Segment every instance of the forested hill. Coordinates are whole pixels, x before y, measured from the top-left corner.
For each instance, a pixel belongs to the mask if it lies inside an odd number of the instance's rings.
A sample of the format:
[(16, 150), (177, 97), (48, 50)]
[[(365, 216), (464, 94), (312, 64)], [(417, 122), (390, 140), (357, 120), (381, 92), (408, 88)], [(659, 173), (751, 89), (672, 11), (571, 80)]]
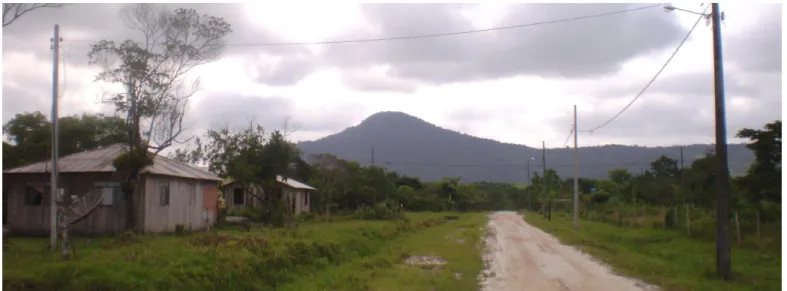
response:
[[(439, 127), (413, 116), (398, 112), (380, 112), (369, 117), (358, 125), (318, 140), (299, 143), (299, 147), (305, 155), (328, 153), (366, 165), (371, 163), (371, 152), (373, 146), (375, 164), (400, 173), (418, 177), (428, 181), (438, 180), (444, 177), (461, 177), (463, 182), (481, 181), (523, 183), (527, 175), (527, 160), (530, 156), (537, 159), (531, 162), (531, 171), (540, 171), (541, 159), (541, 149), (475, 137)], [(594, 147), (580, 148), (580, 177), (607, 178), (607, 171), (614, 168), (625, 168), (636, 173), (648, 167), (649, 163), (663, 155), (679, 160), (681, 147), (649, 147), (609, 145)], [(571, 149), (559, 148), (546, 150), (547, 167), (555, 169), (561, 177), (573, 177), (573, 153)], [(754, 159), (753, 153), (742, 144), (729, 144), (729, 155), (732, 174), (743, 174)], [(684, 149), (684, 163), (687, 168), (694, 159), (712, 149), (713, 145), (687, 145)]]

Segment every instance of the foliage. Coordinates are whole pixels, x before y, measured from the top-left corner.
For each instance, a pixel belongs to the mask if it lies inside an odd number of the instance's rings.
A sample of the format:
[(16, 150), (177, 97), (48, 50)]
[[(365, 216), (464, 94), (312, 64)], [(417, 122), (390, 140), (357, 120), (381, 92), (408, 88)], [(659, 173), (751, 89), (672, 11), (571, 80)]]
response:
[[(5, 138), (8, 142), (3, 142), (3, 168), (11, 168), (48, 159), (51, 155), (51, 123), (40, 111), (17, 114), (2, 126)], [(124, 119), (114, 116), (107, 116), (100, 114), (83, 114), (79, 116), (60, 117), (59, 122), (59, 154), (63, 156), (94, 149), (105, 146), (127, 141), (128, 137), (124, 125)]]
[(300, 280), (309, 280), (310, 274), (326, 270), (334, 266), (379, 254), (384, 251), (387, 244), (396, 238), (417, 233), (442, 224), (441, 220), (432, 215), (415, 214), (407, 216), (413, 222), (373, 221), (346, 221), (330, 223), (305, 223), (295, 236), (286, 235), (282, 230), (255, 228), (248, 232), (221, 230), (188, 234), (177, 236), (130, 235), (123, 234), (117, 238), (94, 238), (94, 242), (80, 250), (78, 257), (70, 261), (52, 261), (52, 254), (44, 248), (45, 239), (16, 239), (11, 242), (3, 262), (3, 288), (11, 290), (213, 290), (217, 289), (238, 290), (279, 290), (284, 285)]

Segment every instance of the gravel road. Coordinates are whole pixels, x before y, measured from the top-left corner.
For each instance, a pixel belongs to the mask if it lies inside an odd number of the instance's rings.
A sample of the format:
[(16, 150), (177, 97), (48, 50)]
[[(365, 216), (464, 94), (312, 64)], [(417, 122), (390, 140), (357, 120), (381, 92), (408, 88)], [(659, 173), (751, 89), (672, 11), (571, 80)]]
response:
[(563, 245), (554, 237), (526, 223), (521, 216), (514, 212), (497, 212), (489, 216), (489, 234), (485, 241), (486, 248), (484, 258), (487, 262), (486, 276), (482, 274), (482, 291), (580, 291), (629, 291), (651, 291), (659, 289), (638, 281), (613, 274), (608, 268), (575, 248)]

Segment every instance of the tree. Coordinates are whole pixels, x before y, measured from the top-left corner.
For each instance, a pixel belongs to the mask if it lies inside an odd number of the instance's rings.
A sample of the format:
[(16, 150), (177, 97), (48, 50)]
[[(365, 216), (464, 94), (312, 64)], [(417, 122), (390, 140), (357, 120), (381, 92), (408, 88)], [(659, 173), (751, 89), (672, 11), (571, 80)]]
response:
[[(342, 197), (346, 195), (351, 175), (347, 162), (333, 155), (327, 154), (319, 154), (310, 156), (310, 162), (313, 166), (316, 178), (315, 180), (323, 185), (322, 190), (324, 194), (321, 201), (330, 222), (330, 218), (331, 208), (333, 205), (335, 197), (334, 196), (335, 192), (339, 192)], [(340, 190), (336, 188), (341, 188)]]
[(657, 177), (677, 177), (679, 172), (678, 162), (674, 159), (662, 155), (656, 160), (652, 162), (650, 168), (653, 174)]
[[(27, 112), (17, 114), (2, 127), (6, 138), (11, 143), (4, 143), (3, 168), (11, 168), (30, 163), (49, 159), (51, 151), (51, 124), (41, 112)], [(126, 137), (123, 119), (115, 116), (107, 116), (100, 114), (84, 114), (80, 116), (73, 116), (61, 117), (59, 121), (60, 125), (59, 153), (63, 156), (94, 149), (105, 146), (126, 141)]]
[(115, 164), (125, 181), (123, 191), (127, 207), (127, 228), (133, 229), (136, 225), (134, 192), (137, 187), (137, 174), (145, 167), (153, 163), (147, 151), (153, 149), (153, 156), (175, 143), (183, 128), (183, 120), (188, 99), (199, 89), (199, 77), (190, 83), (186, 81), (189, 72), (194, 68), (213, 61), (220, 57), (224, 47), (223, 38), (231, 32), (230, 25), (223, 18), (198, 14), (196, 10), (179, 8), (169, 12), (162, 6), (151, 4), (132, 4), (124, 9), (122, 16), (128, 26), (142, 33), (142, 42), (129, 39), (121, 42), (102, 40), (94, 44), (88, 55), (91, 65), (99, 64), (103, 70), (96, 76), (96, 80), (123, 85), (124, 91), (113, 94), (105, 101), (114, 104), (117, 112), (128, 116), (129, 144), (130, 150), (128, 155), (119, 157)]
[(742, 178), (740, 182), (744, 188), (748, 190), (751, 202), (759, 202), (765, 200), (776, 203), (781, 203), (781, 121), (777, 120), (764, 126), (762, 130), (748, 129), (741, 129), (736, 136), (740, 138), (747, 138), (751, 142), (746, 146), (753, 151), (755, 155), (755, 161), (749, 168), (746, 175)]
[[(263, 214), (268, 222), (275, 225), (292, 224), (292, 210), (288, 203), (275, 191), (278, 177), (289, 178), (295, 170), (294, 163), (297, 159), (299, 153), (293, 144), (285, 140), (282, 134), (278, 131), (274, 131), (270, 135), (266, 135), (262, 126), (250, 124), (248, 128), (238, 131), (231, 131), (227, 128), (216, 130), (209, 130), (206, 136), (208, 141), (203, 150), (205, 156), (204, 160), (208, 162), (211, 171), (223, 177), (230, 177), (245, 189), (245, 193), (261, 202)], [(259, 193), (254, 190), (262, 188), (263, 193)]]
[(60, 8), (68, 4), (52, 3), (3, 3), (3, 28), (9, 25), (22, 16), (34, 10), (42, 8)]

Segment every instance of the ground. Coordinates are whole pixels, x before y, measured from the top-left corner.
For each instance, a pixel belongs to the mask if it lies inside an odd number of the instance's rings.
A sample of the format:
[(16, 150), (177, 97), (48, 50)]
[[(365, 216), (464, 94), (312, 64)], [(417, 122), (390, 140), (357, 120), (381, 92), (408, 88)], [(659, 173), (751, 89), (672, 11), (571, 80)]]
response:
[(484, 256), (488, 263), (487, 276), (484, 280), (483, 291), (505, 291), (509, 290), (528, 291), (567, 291), (572, 290), (599, 291), (616, 290), (620, 291), (635, 290), (658, 290), (656, 288), (637, 281), (619, 276), (610, 272), (608, 268), (598, 263), (580, 251), (562, 244), (552, 236), (524, 222), (523, 218), (515, 212), (498, 212), (491, 215), (488, 223), (489, 233), (485, 240), (486, 252)]

